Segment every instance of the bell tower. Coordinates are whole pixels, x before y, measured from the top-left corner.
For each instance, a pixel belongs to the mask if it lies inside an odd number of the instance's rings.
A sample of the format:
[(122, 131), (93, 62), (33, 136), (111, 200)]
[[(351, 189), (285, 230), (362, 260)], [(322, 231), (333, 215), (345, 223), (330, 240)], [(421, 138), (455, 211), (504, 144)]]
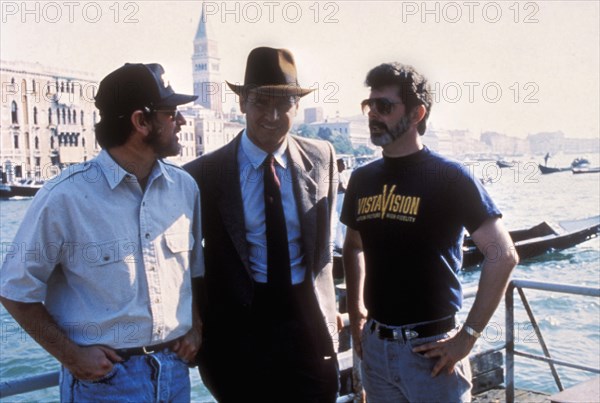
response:
[(221, 96), (223, 83), (220, 78), (220, 59), (218, 53), (218, 48), (217, 41), (209, 38), (209, 31), (207, 18), (203, 6), (200, 19), (194, 41), (194, 52), (192, 58), (193, 70), (194, 92), (198, 97), (195, 103), (212, 110), (219, 116), (223, 114)]

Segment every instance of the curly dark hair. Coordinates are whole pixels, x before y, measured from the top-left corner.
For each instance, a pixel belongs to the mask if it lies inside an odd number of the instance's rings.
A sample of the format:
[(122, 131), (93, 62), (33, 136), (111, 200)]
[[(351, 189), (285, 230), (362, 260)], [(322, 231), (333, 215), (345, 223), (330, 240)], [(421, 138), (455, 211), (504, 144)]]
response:
[(397, 86), (399, 89), (398, 94), (406, 106), (408, 114), (414, 107), (421, 105), (425, 107), (426, 111), (425, 115), (419, 123), (417, 128), (420, 135), (424, 134), (426, 130), (426, 123), (432, 107), (433, 99), (428, 81), (424, 76), (416, 71), (414, 67), (396, 62), (381, 64), (368, 72), (365, 82), (366, 86), (376, 89), (380, 89), (387, 86)]

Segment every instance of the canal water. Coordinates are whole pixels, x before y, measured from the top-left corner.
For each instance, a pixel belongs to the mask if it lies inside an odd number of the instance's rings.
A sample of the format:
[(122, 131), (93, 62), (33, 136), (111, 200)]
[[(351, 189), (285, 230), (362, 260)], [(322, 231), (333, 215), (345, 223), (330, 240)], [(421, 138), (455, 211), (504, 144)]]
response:
[[(498, 169), (494, 162), (475, 161), (467, 162), (477, 177), (486, 177), (491, 181), (485, 186), (502, 211), (507, 228), (512, 229), (526, 228), (544, 221), (554, 222), (600, 215), (600, 174), (573, 175), (570, 171), (542, 176), (537, 168), (538, 160), (520, 160), (511, 168)], [(554, 358), (598, 368), (600, 360), (600, 306), (597, 298), (585, 298), (525, 290), (526, 295), (541, 327), (543, 336)], [(593, 287), (600, 287), (600, 240), (596, 238), (564, 251), (556, 251), (534, 259), (523, 261), (515, 269), (513, 277), (516, 278)], [(20, 329), (2, 307), (0, 307), (0, 382), (59, 369), (57, 362)], [(550, 393), (557, 391), (547, 364), (517, 357), (516, 370), (516, 387)], [(11, 241), (31, 200), (0, 200), (0, 241), (3, 245)], [(516, 296), (516, 349), (541, 355), (539, 344), (522, 306)], [(504, 310), (502, 304), (474, 348), (479, 350), (502, 344), (505, 335)], [(7, 402), (58, 401), (57, 387), (1, 400)], [(191, 375), (193, 385), (192, 400), (197, 403), (214, 401), (200, 381), (197, 371), (193, 368)], [(568, 386), (591, 377), (589, 373), (557, 367), (563, 384)], [(480, 270), (461, 272), (461, 279), (466, 287), (477, 286)], [(567, 165), (576, 156), (561, 156), (549, 161), (558, 166)], [(460, 316), (464, 318), (472, 300), (467, 300)], [(594, 165), (598, 165), (599, 156), (587, 156)]]

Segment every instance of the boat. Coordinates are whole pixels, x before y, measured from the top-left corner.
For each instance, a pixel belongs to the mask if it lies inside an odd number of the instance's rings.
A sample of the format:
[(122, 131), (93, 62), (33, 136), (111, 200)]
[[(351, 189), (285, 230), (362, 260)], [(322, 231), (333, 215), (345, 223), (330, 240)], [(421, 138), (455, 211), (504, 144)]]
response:
[(571, 169), (571, 170), (573, 174), (577, 174), (594, 173), (599, 173), (600, 171), (600, 167), (579, 167), (575, 168), (575, 167)]
[(542, 174), (548, 174), (560, 172), (570, 171), (576, 169), (580, 169), (586, 168), (589, 164), (589, 160), (582, 158), (575, 158), (569, 167), (560, 167), (562, 168), (554, 167), (549, 167), (545, 165), (538, 164), (539, 169)]
[(515, 164), (515, 162), (511, 162), (504, 160), (497, 160), (496, 163), (498, 167), (503, 168), (510, 168), (514, 166)]
[[(571, 247), (597, 236), (600, 231), (600, 215), (578, 220), (560, 221), (554, 225), (545, 221), (533, 227), (526, 229), (509, 231), (521, 260), (538, 256), (552, 250), (559, 250)], [(484, 257), (470, 237), (466, 237), (463, 246), (463, 269), (474, 266), (482, 262)]]
[(538, 164), (539, 169), (542, 174), (548, 174), (566, 171), (569, 171), (573, 168), (569, 167), (560, 168), (554, 167), (549, 167), (544, 165)]
[(33, 197), (38, 191), (43, 186), (44, 182), (39, 180), (31, 179), (22, 179), (18, 182), (2, 184), (0, 188), (0, 197), (5, 199), (15, 197)]

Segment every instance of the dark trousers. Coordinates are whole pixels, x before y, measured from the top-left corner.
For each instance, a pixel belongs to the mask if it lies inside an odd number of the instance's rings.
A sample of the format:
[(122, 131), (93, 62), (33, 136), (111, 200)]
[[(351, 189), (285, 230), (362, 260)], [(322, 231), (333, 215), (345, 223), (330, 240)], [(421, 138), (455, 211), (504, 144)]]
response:
[(293, 287), (287, 298), (273, 297), (264, 284), (255, 284), (255, 294), (251, 317), (246, 329), (240, 329), (238, 335), (243, 336), (216, 340), (206, 339), (200, 359), (200, 370), (204, 383), (219, 402), (240, 402), (251, 401), (272, 402), (325, 403), (335, 402), (338, 389), (338, 376), (337, 361), (318, 307), (311, 297), (311, 290), (303, 284)]

